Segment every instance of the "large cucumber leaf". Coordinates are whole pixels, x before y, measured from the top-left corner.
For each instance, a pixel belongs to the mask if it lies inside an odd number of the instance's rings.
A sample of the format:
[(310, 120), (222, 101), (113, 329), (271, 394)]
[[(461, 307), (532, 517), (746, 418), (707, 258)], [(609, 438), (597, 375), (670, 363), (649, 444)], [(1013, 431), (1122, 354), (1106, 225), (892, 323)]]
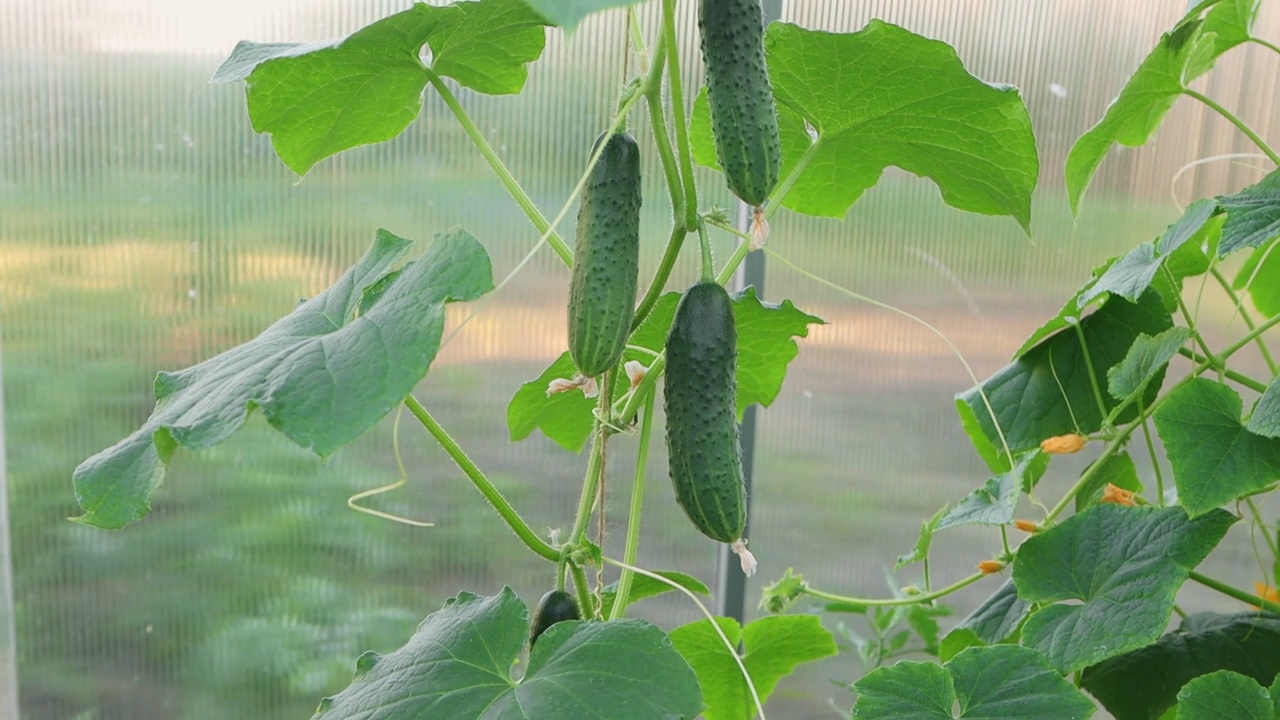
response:
[(426, 254), (397, 273), (391, 267), (409, 251), (413, 243), (380, 229), (371, 250), (328, 289), (303, 303), (250, 341), (185, 370), (159, 374), (155, 382), (156, 406), (148, 420), (135, 433), (81, 463), (73, 473), (77, 498), (84, 513), (77, 521), (99, 527), (118, 528), (147, 514), (151, 498), (164, 479), (165, 466), (179, 447), (195, 450), (216, 445), (240, 428), (249, 412), (260, 409), (272, 425), (296, 443), (325, 457), (364, 432), (400, 403), (426, 373), (440, 345), (446, 303), (474, 300), (493, 288), (490, 260), (479, 242), (463, 229), (438, 234)]
[(1104, 661), (1084, 670), (1081, 676), (1083, 687), (1098, 699), (1117, 720), (1146, 720), (1158, 716), (1176, 703), (1179, 691), (1186, 683), (1199, 676), (1219, 670), (1229, 670), (1243, 674), (1264, 685), (1272, 683), (1280, 672), (1280, 618), (1255, 611), (1234, 614), (1198, 613), (1185, 618), (1178, 629), (1164, 635), (1154, 644)]
[(599, 622), (567, 621), (555, 624), (543, 634), (531, 652), (522, 677), (514, 680), (510, 673), (525, 643), (529, 625), (529, 610), (508, 587), (497, 596), (484, 597), (462, 592), (424, 620), (405, 646), (385, 655), (370, 652), (360, 656), (351, 685), (335, 696), (322, 700), (312, 720), (412, 720), (420, 718), (503, 718), (537, 720), (554, 717), (611, 718), (635, 720), (663, 717), (695, 717), (703, 707), (696, 675), (660, 629), (640, 619)]
[[(320, 160), (356, 146), (389, 140), (403, 131), (420, 114), (423, 91), (432, 75), (450, 77), (466, 88), (488, 94), (518, 94), (527, 79), (527, 64), (537, 59), (544, 49), (546, 20), (522, 0), (482, 0), (437, 7), (417, 2), (410, 8), (375, 22), (342, 39), (321, 43), (261, 43), (241, 41), (211, 79), (214, 84), (246, 80), (249, 115), (255, 131), (271, 134), (273, 147), (285, 165), (302, 176)], [(425, 44), (431, 51), (429, 68), (419, 57)]]
[(1101, 661), (1150, 644), (1162, 634), (1173, 611), (1174, 596), (1190, 573), (1220, 541), (1237, 518), (1221, 509), (1192, 519), (1180, 507), (1157, 508), (1095, 505), (1048, 530), (1031, 537), (1020, 546), (1012, 575), (1020, 600), (1047, 605), (1030, 616), (1022, 629), (1022, 643), (1045, 654), (1054, 668), (1063, 673), (1074, 672)]
[(1178, 693), (1177, 720), (1275, 720), (1275, 710), (1270, 692), (1246, 676), (1226, 670), (1222, 670), (1195, 678)]
[[(872, 671), (853, 684), (858, 697), (852, 716), (868, 720), (952, 720), (957, 717), (987, 720), (1085, 720), (1094, 714), (1095, 705), (1047, 664), (1043, 655), (1031, 649), (1014, 645), (968, 648), (944, 664), (906, 661)], [(959, 715), (954, 714), (954, 706), (959, 707)]]
[[(1036, 184), (1039, 166), (1030, 119), (1017, 89), (983, 82), (967, 72), (951, 46), (875, 19), (856, 33), (827, 33), (775, 21), (765, 33), (766, 55), (778, 112), (783, 155), (781, 175), (785, 179), (805, 157), (808, 161), (781, 202), (785, 207), (809, 215), (842, 217), (865, 190), (875, 185), (890, 164), (935, 181), (948, 205), (976, 213), (1013, 216), (1026, 230), (1030, 224), (1030, 197)], [(691, 141), (696, 162), (717, 168), (705, 91), (696, 98), (691, 118)]]

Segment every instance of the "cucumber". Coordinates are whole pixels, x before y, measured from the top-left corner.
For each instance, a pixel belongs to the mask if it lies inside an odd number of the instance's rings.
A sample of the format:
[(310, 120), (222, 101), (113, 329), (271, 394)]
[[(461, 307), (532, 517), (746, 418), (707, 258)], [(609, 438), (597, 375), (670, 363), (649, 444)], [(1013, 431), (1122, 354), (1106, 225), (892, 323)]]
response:
[(640, 159), (637, 143), (628, 133), (602, 134), (596, 141), (591, 154), (604, 142), (604, 149), (581, 192), (569, 301), (568, 332), (570, 355), (584, 377), (596, 377), (616, 364), (625, 348), (636, 301), (639, 254), (639, 213), (641, 205)]
[(778, 182), (781, 155), (777, 115), (765, 59), (763, 43), (763, 16), (759, 0), (701, 0), (699, 12), (702, 51), (705, 66), (709, 109), (718, 160), (731, 191), (748, 205), (760, 207)]
[(689, 288), (680, 301), (667, 339), (664, 396), (669, 469), (677, 501), (697, 529), (709, 538), (726, 543), (738, 543), (746, 526), (746, 504), (735, 396), (736, 332), (729, 294), (717, 283), (703, 280)]
[(579, 608), (573, 596), (563, 590), (553, 590), (548, 592), (542, 597), (532, 613), (529, 637), (529, 644), (531, 648), (541, 634), (553, 625), (562, 621), (577, 620), (581, 618)]

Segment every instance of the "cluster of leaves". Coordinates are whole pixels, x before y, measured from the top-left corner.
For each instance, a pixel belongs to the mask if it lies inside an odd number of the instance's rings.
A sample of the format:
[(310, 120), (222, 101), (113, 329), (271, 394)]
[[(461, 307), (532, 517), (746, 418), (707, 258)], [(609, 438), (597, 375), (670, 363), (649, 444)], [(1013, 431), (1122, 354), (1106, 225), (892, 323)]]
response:
[[(1230, 717), (1274, 717), (1276, 671), (1272, 615), (1193, 615), (1168, 635), (1177, 590), (1191, 577), (1242, 600), (1252, 597), (1194, 572), (1239, 518), (1220, 507), (1272, 489), (1280, 472), (1280, 381), (1260, 382), (1227, 367), (1232, 355), (1280, 321), (1280, 262), (1269, 259), (1280, 232), (1279, 172), (1238, 193), (1195, 203), (1163, 235), (1101, 265), (1055, 317), (1034, 332), (1006, 367), (956, 398), (961, 423), (994, 477), (923, 524), (919, 542), (897, 565), (927, 562), (933, 536), (958, 526), (1013, 526), (1019, 499), (1036, 495), (1053, 453), (1094, 439), (1105, 447), (1075, 485), (1029, 529), (1032, 537), (981, 565), (981, 572), (938, 591), (908, 587), (891, 600), (862, 602), (817, 591), (790, 574), (766, 593), (766, 608), (779, 613), (805, 594), (828, 598), (830, 611), (865, 613), (873, 638), (845, 634), (872, 671), (856, 683), (858, 718), (951, 718), (957, 703), (963, 718), (1087, 718), (1096, 706), (1065, 677), (1072, 674), (1119, 719), (1155, 717), (1176, 704), (1180, 718), (1224, 717), (1225, 698), (1236, 698)], [(438, 234), (422, 257), (396, 268), (413, 244), (382, 229), (370, 251), (334, 284), (247, 343), (193, 367), (156, 378), (156, 410), (138, 431), (77, 467), (74, 480), (85, 524), (115, 528), (143, 517), (175, 451), (209, 448), (235, 432), (254, 408), (296, 444), (326, 456), (373, 426), (422, 381), (439, 347), (446, 304), (474, 300), (494, 288), (489, 260), (481, 244), (463, 229)], [(835, 641), (814, 615), (769, 616), (746, 625), (714, 617), (665, 632), (639, 619), (569, 621), (552, 626), (525, 657), (528, 609), (508, 588), (495, 596), (460, 594), (426, 619), (400, 651), (361, 656), (351, 687), (321, 703), (316, 718), (450, 716), (750, 717), (795, 666), (836, 653)], [(967, 72), (950, 46), (875, 20), (856, 33), (820, 33), (782, 22), (769, 26), (765, 39), (782, 140), (782, 181), (768, 208), (839, 218), (890, 164), (935, 181), (945, 203), (970, 212), (1010, 216), (1026, 229), (1039, 166), (1027, 111), (1015, 89), (984, 83)], [(339, 151), (396, 137), (418, 116), (427, 85), (439, 94), (539, 232), (568, 264), (572, 255), (472, 123), (449, 83), (483, 94), (520, 93), (553, 23), (570, 28), (589, 12), (628, 3), (482, 0), (437, 7), (418, 4), (329, 44), (240, 43), (213, 81), (245, 81), (250, 119), (299, 175)], [(1164, 36), (1098, 124), (1078, 141), (1067, 161), (1067, 185), (1073, 210), (1112, 144), (1141, 145), (1177, 98), (1225, 52), (1249, 39), (1257, 1), (1204, 0)], [(606, 387), (602, 406), (578, 392), (547, 395), (548, 381), (573, 373), (567, 352), (516, 393), (507, 409), (512, 441), (541, 432), (569, 451), (580, 452), (591, 435), (628, 424), (662, 369), (662, 351), (679, 293), (656, 296), (632, 333), (625, 359), (646, 366), (645, 382)], [(823, 322), (788, 302), (768, 303), (749, 288), (733, 298), (739, 338), (737, 409), (772, 403), (810, 325)], [(686, 128), (675, 74), (670, 101), (681, 162), (671, 154), (659, 81), (636, 81), (652, 111), (674, 209), (697, 196), (677, 197), (691, 161), (716, 166), (705, 91), (697, 96)], [(1216, 277), (1230, 296), (1244, 290), (1264, 317), (1240, 342), (1214, 354), (1181, 296), (1183, 283), (1198, 276)], [(422, 410), (415, 413), (530, 549), (571, 569), (605, 561), (595, 546), (550, 545), (536, 536), (447, 434)], [(578, 586), (587, 614), (610, 618), (629, 603), (679, 586), (693, 595), (707, 590), (694, 578), (642, 574), (600, 590), (597, 604)], [(944, 637), (933, 600), (1008, 567), (1012, 578)], [(1164, 445), (1174, 481), (1166, 493), (1155, 454), (1157, 493), (1147, 500), (1128, 443), (1151, 420)], [(1253, 253), (1232, 282), (1221, 275), (1219, 261), (1246, 248)], [(1163, 390), (1170, 362), (1182, 355), (1192, 371)], [(887, 662), (908, 649), (936, 655), (941, 663)], [(1238, 391), (1222, 379), (1262, 394), (1246, 420)], [(663, 33), (674, 33), (675, 1), (665, 0)], [(670, 249), (688, 232), (678, 211)], [(730, 277), (741, 253), (720, 272)]]

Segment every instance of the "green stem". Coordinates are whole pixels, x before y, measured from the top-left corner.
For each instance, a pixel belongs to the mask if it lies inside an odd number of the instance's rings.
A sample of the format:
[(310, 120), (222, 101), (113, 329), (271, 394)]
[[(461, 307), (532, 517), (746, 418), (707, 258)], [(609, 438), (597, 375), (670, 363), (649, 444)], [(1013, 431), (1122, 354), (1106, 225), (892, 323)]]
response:
[(529, 549), (540, 556), (553, 562), (559, 562), (562, 553), (537, 536), (518, 513), (478, 468), (445, 430), (413, 396), (409, 394), (404, 401), (405, 405), (453, 460)]
[(788, 174), (777, 187), (768, 202), (764, 215), (766, 220), (770, 219), (781, 205), (782, 201), (820, 148), (823, 136), (819, 135), (811, 144)]
[(1266, 154), (1274, 164), (1280, 165), (1280, 156), (1259, 136), (1246, 124), (1233, 113), (1206, 96), (1188, 88), (1182, 88), (1182, 93), (1199, 101), (1226, 119), (1234, 125)]
[(1245, 501), (1253, 516), (1253, 519), (1261, 529), (1265, 541), (1273, 556), (1274, 557), (1280, 557), (1280, 548), (1278, 548), (1276, 540), (1267, 529), (1267, 525), (1262, 521), (1260, 511), (1252, 497), (1246, 497)]
[(701, 280), (704, 282), (710, 282), (715, 280), (714, 263), (710, 243), (705, 225), (700, 218), (697, 227), (701, 250)]
[(1280, 48), (1264, 39), (1250, 36), (1248, 40), (1252, 42), (1268, 49), (1280, 55)]
[(572, 266), (572, 251), (558, 234), (551, 230), (551, 226), (506, 167), (453, 94), (439, 76), (428, 70), (427, 75), (428, 80), (452, 112), (465, 132), (477, 147), (501, 183), (537, 230), (546, 236), (548, 243), (566, 266)]
[(585, 574), (581, 566), (573, 562), (569, 562), (569, 569), (573, 576), (577, 600), (584, 618), (593, 618), (595, 615), (595, 608)]
[(1163, 507), (1165, 503), (1165, 487), (1162, 472), (1159, 461), (1159, 457), (1156, 452), (1147, 421), (1147, 417), (1143, 409), (1143, 405), (1140, 396), (1138, 400), (1139, 407), (1139, 411), (1143, 418), (1141, 425), (1145, 442), (1152, 465), (1156, 480), (1158, 496), (1157, 501), (1158, 506)]
[[(644, 413), (640, 431), (636, 466), (632, 489), (631, 502), (623, 560), (628, 565), (634, 565), (637, 553), (643, 505), (645, 483), (646, 463), (653, 416), (654, 400), (653, 393), (648, 393), (644, 403)], [(633, 573), (628, 569), (623, 569), (619, 579), (614, 603), (608, 619), (615, 620), (623, 616), (628, 602)]]
[[(1221, 368), (1225, 377), (1243, 386), (1261, 393), (1267, 389), (1267, 385), (1256, 379), (1229, 368)], [(1195, 362), (1204, 364), (1206, 368), (1212, 368), (1212, 362), (1208, 360), (1204, 357), (1184, 347), (1179, 349), (1179, 354)]]
[(635, 331), (647, 316), (662, 293), (677, 260), (688, 232), (683, 226), (679, 224), (673, 228), (662, 258), (649, 287), (635, 311), (632, 322), (631, 331)]
[(692, 229), (697, 221), (697, 196), (692, 164), (692, 157), (684, 108), (681, 73), (679, 64), (678, 39), (675, 24), (676, 0), (663, 0), (663, 31), (667, 44), (667, 68), (671, 102), (671, 108), (685, 198), (685, 227)]
[[(1081, 475), (1077, 481), (1050, 511), (1046, 515), (1044, 521), (1046, 525), (1052, 521), (1066, 509), (1083, 488), (1089, 484), (1095, 474), (1105, 465), (1107, 460), (1123, 447), (1128, 438), (1140, 423), (1145, 419), (1146, 415), (1140, 415), (1140, 417), (1114, 437), (1102, 453)], [(1163, 399), (1167, 395), (1159, 397), (1152, 406), (1152, 410)]]
[(1203, 575), (1195, 571), (1190, 571), (1189, 579), (1238, 600), (1263, 609), (1274, 614), (1280, 614), (1280, 604), (1266, 600), (1217, 580)]
[[(1251, 316), (1242, 306), (1242, 301), (1230, 283), (1215, 266), (1210, 272), (1224, 290), (1237, 309), (1241, 318), (1249, 330), (1254, 330), (1256, 325)], [(1260, 353), (1266, 364), (1271, 375), (1275, 376), (1280, 370), (1273, 358), (1266, 343), (1262, 338), (1258, 337), (1256, 341)]]
[(1226, 349), (1214, 359), (1218, 362), (1213, 366), (1218, 369), (1225, 369), (1225, 362), (1234, 354), (1263, 335), (1268, 330), (1280, 323), (1280, 315), (1269, 318), (1251, 330), (1239, 340)]
[(667, 52), (666, 34), (660, 34), (656, 44), (654, 60), (645, 82), (645, 95), (652, 133), (666, 181), (673, 211), (673, 224), (684, 229), (686, 221), (685, 199), (676, 156), (672, 148), (666, 123), (662, 98), (662, 73)]
[(1166, 265), (1162, 265), (1161, 269), (1174, 291), (1173, 293), (1177, 306), (1189, 328), (1192, 328), (1193, 336), (1197, 345), (1206, 356), (1213, 356), (1212, 351), (1196, 327), (1196, 323), (1180, 292), (1177, 292), (1178, 284), (1176, 279)]
[(1079, 341), (1082, 354), (1099, 413), (1100, 417), (1106, 418), (1108, 414), (1106, 405), (1099, 384), (1083, 329), (1079, 322), (1074, 322), (1073, 327)]
[(987, 577), (984, 573), (979, 572), (969, 576), (938, 590), (902, 598), (874, 599), (859, 598), (843, 596), (814, 589), (806, 584), (802, 588), (802, 593), (832, 602), (847, 603), (866, 606), (886, 607), (912, 605), (931, 601), (944, 597)]
[[(582, 539), (589, 522), (596, 498), (597, 485), (602, 469), (602, 459), (608, 434), (606, 424), (597, 419), (596, 424), (596, 433), (590, 453), (587, 470), (584, 477), (582, 493), (573, 528), (568, 540), (569, 543), (576, 544)], [(602, 408), (602, 412), (608, 412), (610, 408), (608, 401), (610, 390), (609, 384), (612, 373), (606, 373), (602, 378), (599, 388), (599, 400), (598, 407)]]
[(644, 399), (649, 390), (655, 386), (657, 381), (665, 371), (665, 352), (660, 354), (647, 369), (645, 375), (639, 384), (629, 393), (620, 399), (615, 414), (618, 424), (625, 425), (631, 422), (639, 410)]

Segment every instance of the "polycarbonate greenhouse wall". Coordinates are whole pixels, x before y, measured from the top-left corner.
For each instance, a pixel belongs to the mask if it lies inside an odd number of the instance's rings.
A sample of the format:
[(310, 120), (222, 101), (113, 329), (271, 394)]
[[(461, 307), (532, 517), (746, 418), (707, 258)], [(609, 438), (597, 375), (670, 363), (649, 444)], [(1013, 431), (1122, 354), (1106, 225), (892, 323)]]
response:
[[(325, 160), (300, 181), (249, 126), (242, 86), (206, 83), (238, 40), (311, 41), (340, 37), (409, 3), (336, 0), (95, 0), (0, 0), (0, 332), (4, 401), (0, 472), (9, 505), (0, 525), (0, 717), (30, 720), (305, 718), (320, 697), (344, 687), (361, 651), (395, 649), (424, 616), (461, 589), (491, 594), (506, 584), (530, 601), (549, 587), (549, 565), (532, 559), (433, 441), (412, 422), (398, 428), (408, 484), (368, 503), (436, 526), (416, 528), (353, 512), (346, 499), (400, 478), (392, 448), (395, 415), (325, 462), (292, 445), (255, 416), (232, 440), (206, 452), (178, 454), (149, 516), (117, 533), (79, 526), (70, 476), (77, 463), (138, 427), (152, 409), (155, 372), (186, 367), (245, 340), (328, 284), (369, 246), (379, 226), (422, 242), (458, 224), (486, 244), (500, 280), (517, 268), (538, 238), (434, 93), (404, 136)], [(970, 215), (945, 206), (930, 182), (891, 168), (841, 222), (780, 213), (772, 223), (771, 248), (828, 280), (925, 318), (953, 340), (981, 377), (993, 372), (1102, 260), (1160, 232), (1192, 198), (1235, 191), (1264, 173), (1245, 138), (1194, 102), (1178, 103), (1152, 145), (1115, 152), (1102, 166), (1078, 221), (1071, 219), (1061, 181), (1066, 150), (1101, 113), (1154, 42), (1185, 10), (1185, 0), (951, 0), (940, 2), (827, 0), (780, 4), (782, 21), (847, 32), (876, 17), (953, 44), (970, 73), (1020, 88), (1034, 120), (1042, 167), (1030, 240), (1011, 219)], [(794, 566), (815, 583), (853, 595), (884, 596), (886, 569), (914, 543), (920, 521), (988, 476), (959, 426), (952, 397), (971, 382), (938, 337), (899, 316), (862, 304), (765, 260), (763, 297), (793, 302), (828, 322), (805, 338), (780, 395), (755, 426), (752, 543), (762, 568), (746, 585), (746, 614), (756, 618), (760, 589)], [(505, 422), (509, 397), (564, 350), (568, 272), (543, 248), (501, 290), (478, 304), (451, 307), (447, 343), (416, 393), (539, 531), (570, 523), (585, 460), (538, 436), (511, 444)], [(590, 17), (571, 37), (553, 29), (520, 97), (459, 96), (487, 138), (548, 216), (563, 203), (614, 106), (622, 75), (625, 12)], [(641, 554), (644, 565), (714, 577), (717, 548), (692, 531), (674, 502), (661, 451), (651, 463)], [(1259, 47), (1241, 47), (1201, 84), (1270, 139), (1278, 139), (1276, 58)], [(846, 687), (862, 670), (853, 654), (841, 654), (784, 681), (771, 705), (779, 718), (831, 718), (853, 701)], [(655, 156), (645, 144), (642, 274), (657, 265), (669, 209)], [(958, 578), (993, 551), (990, 534), (960, 530), (933, 555), (934, 578)], [(674, 593), (635, 608), (668, 629), (699, 615)], [(632, 442), (617, 442), (607, 514), (622, 518)], [(1248, 549), (1235, 551), (1227, 580), (1248, 585), (1257, 575)], [(714, 172), (700, 171), (712, 203), (733, 207)], [(687, 252), (670, 285), (679, 289), (696, 277), (695, 255)], [(697, 58), (695, 22), (682, 18), (683, 57)], [(1280, 36), (1280, 14), (1265, 7), (1258, 34)], [(689, 97), (701, 84), (699, 62), (684, 63)], [(658, 24), (653, 2), (638, 10), (646, 34)], [(986, 589), (956, 596), (958, 612), (968, 612)], [(635, 114), (633, 133), (648, 138), (643, 113)], [(1239, 154), (1185, 169), (1193, 160)]]

